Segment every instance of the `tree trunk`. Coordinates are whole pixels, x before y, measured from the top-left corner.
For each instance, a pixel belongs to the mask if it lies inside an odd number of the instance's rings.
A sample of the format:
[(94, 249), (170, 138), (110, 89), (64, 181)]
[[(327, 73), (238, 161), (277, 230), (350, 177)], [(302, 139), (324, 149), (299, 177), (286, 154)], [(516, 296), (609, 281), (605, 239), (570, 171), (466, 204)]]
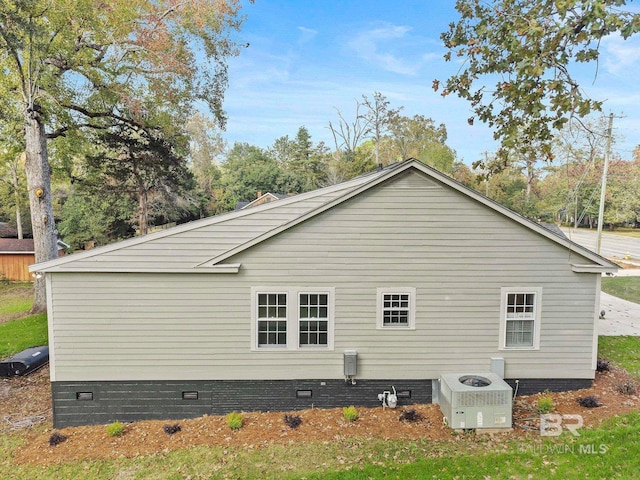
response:
[(526, 189), (525, 196), (525, 204), (529, 205), (532, 187), (533, 182), (535, 178), (535, 171), (534, 167), (535, 163), (535, 159), (529, 159), (526, 161), (527, 179)]
[(16, 207), (16, 224), (18, 239), (23, 239), (23, 230), (22, 225), (21, 212), (19, 204), (17, 204)]
[[(26, 159), (25, 166), (29, 195), (36, 264), (57, 258), (57, 234), (53, 214), (51, 192), (51, 177), (44, 126), (38, 112), (32, 108), (27, 111), (25, 119), (26, 139)], [(43, 275), (36, 275), (34, 281), (34, 302), (31, 312), (36, 313), (46, 312), (46, 297), (45, 280)]]
[(19, 187), (17, 169), (17, 163), (14, 163), (12, 170), (12, 179), (14, 190), (14, 196), (16, 204), (16, 226), (18, 235), (18, 239), (23, 239), (23, 233), (20, 203)]
[(148, 232), (148, 201), (147, 192), (143, 185), (139, 185), (138, 188), (139, 214), (139, 231), (140, 235), (146, 235)]

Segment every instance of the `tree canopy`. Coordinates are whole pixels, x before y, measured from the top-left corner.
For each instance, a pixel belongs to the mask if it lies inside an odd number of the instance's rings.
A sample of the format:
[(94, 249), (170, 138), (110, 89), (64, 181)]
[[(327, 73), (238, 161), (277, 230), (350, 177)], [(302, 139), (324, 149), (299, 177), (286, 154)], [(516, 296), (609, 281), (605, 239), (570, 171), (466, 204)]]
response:
[[(238, 53), (239, 49), (230, 34), (240, 27), (239, 0), (159, 0), (151, 2), (144, 0), (3, 0), (0, 10), (0, 63), (4, 74), (0, 79), (0, 94), (4, 100), (0, 113), (3, 118), (21, 113), (25, 130), (26, 172), (34, 238), (36, 263), (57, 257), (47, 139), (57, 137), (77, 128), (105, 129), (115, 125), (126, 125), (133, 130), (146, 131), (155, 126), (181, 126), (197, 100), (207, 105), (219, 123), (224, 124), (225, 119), (222, 107), (223, 94), (227, 84), (226, 58)], [(36, 279), (36, 292), (33, 311), (45, 310), (44, 282)]]
[(441, 37), (447, 50), (445, 60), (461, 62), (460, 70), (443, 82), (434, 80), (433, 87), (444, 95), (455, 94), (470, 102), (474, 115), (468, 119), (471, 124), (476, 117), (494, 129), (494, 137), (502, 142), (497, 156), (504, 157), (514, 151), (525, 157), (535, 156), (548, 160), (554, 158), (551, 143), (554, 131), (561, 129), (571, 118), (580, 119), (592, 112), (601, 110), (603, 101), (588, 97), (580, 86), (573, 72), (578, 63), (598, 62), (600, 42), (606, 36), (619, 35), (626, 39), (640, 30), (640, 14), (622, 10), (627, 0), (557, 0), (553, 1), (485, 0), (457, 0), (456, 8), (460, 16)]

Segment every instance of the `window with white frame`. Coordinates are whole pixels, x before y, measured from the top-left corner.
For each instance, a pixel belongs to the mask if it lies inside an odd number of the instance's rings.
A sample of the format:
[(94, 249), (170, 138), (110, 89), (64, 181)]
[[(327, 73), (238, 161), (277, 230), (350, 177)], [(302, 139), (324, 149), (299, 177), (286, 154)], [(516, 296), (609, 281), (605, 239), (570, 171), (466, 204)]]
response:
[(252, 348), (257, 350), (282, 349), (292, 350), (313, 348), (328, 349), (333, 349), (333, 331), (334, 289), (330, 287), (307, 288), (287, 287), (252, 287), (253, 314), (252, 331)]
[(328, 346), (329, 304), (329, 297), (328, 293), (299, 293), (299, 346)]
[(258, 346), (262, 347), (277, 346), (286, 346), (287, 342), (287, 293), (259, 293), (257, 297), (258, 319), (257, 318), (258, 336)]
[(540, 311), (542, 288), (503, 288), (501, 306), (502, 315), (501, 328), (501, 348), (510, 349), (538, 349), (540, 332)]
[(380, 329), (415, 329), (415, 310), (416, 292), (415, 288), (410, 287), (402, 288), (377, 288), (377, 327)]

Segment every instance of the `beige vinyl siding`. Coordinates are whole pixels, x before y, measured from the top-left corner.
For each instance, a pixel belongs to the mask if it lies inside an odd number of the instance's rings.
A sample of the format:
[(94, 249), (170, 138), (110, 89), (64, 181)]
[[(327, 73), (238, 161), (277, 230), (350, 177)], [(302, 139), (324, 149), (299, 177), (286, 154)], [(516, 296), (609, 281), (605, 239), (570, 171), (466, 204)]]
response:
[[(242, 263), (239, 273), (222, 275), (53, 273), (51, 294), (56, 380), (149, 380), (342, 378), (342, 352), (346, 349), (358, 350), (358, 378), (383, 379), (436, 378), (444, 372), (488, 371), (491, 357), (504, 357), (507, 378), (592, 378), (593, 327), (595, 320), (596, 275), (572, 273), (571, 263), (590, 263), (563, 247), (455, 191), (426, 180), (420, 173), (406, 173), (370, 190), (229, 259), (228, 263)], [(251, 286), (335, 287), (335, 334), (333, 351), (251, 351)], [(500, 290), (510, 286), (542, 288), (540, 350), (499, 350)], [(416, 330), (376, 330), (376, 292), (379, 287), (416, 287)], [(172, 237), (174, 255), (190, 248), (193, 231)]]
[(110, 246), (105, 247), (107, 251), (102, 254), (98, 249), (95, 256), (91, 251), (80, 253), (73, 262), (54, 267), (52, 271), (64, 271), (69, 268), (90, 271), (121, 269), (151, 269), (161, 267), (165, 269), (179, 269), (192, 268), (256, 237), (319, 207), (364, 183), (367, 177), (317, 191), (299, 195), (242, 211), (238, 211), (199, 221), (191, 229), (188, 224), (155, 234), (149, 235), (147, 241), (140, 241), (143, 237), (125, 241), (120, 243), (121, 248)]

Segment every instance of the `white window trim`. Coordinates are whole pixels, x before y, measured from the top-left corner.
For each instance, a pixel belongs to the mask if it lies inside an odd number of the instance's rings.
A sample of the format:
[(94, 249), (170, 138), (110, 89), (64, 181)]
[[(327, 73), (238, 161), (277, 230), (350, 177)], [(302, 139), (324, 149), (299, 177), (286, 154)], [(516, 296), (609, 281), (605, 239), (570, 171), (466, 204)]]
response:
[[(501, 287), (501, 294), (500, 315), (499, 350), (540, 350), (541, 313), (542, 297), (542, 287)], [(507, 320), (506, 315), (507, 311), (507, 299), (509, 294), (529, 294), (531, 293), (535, 294), (535, 312), (534, 321), (533, 342), (533, 346), (514, 346), (512, 347), (506, 346), (506, 326)]]
[[(335, 287), (319, 287), (266, 286), (262, 287), (251, 287), (251, 351), (269, 352), (298, 351), (334, 351), (334, 345), (335, 292)], [(275, 293), (287, 294), (287, 346), (258, 346), (258, 294), (272, 294)], [(328, 308), (327, 345), (299, 345), (299, 294), (313, 294), (315, 293), (322, 294), (328, 294)]]
[[(377, 323), (376, 328), (379, 330), (415, 330), (416, 306), (416, 287), (379, 287), (377, 290)], [(383, 324), (383, 300), (385, 294), (397, 294), (395, 293), (405, 294), (409, 294), (409, 316), (408, 325), (394, 325), (392, 326)]]
[[(290, 330), (289, 326), (291, 315), (291, 303), (290, 299), (291, 297), (288, 291), (284, 290), (275, 289), (271, 291), (260, 290), (255, 292), (254, 299), (255, 306), (253, 310), (255, 318), (253, 320), (255, 331), (255, 347), (261, 350), (277, 350), (275, 351), (286, 349), (290, 342)], [(259, 319), (258, 312), (259, 308), (258, 297), (261, 294), (284, 294), (286, 297), (286, 310), (287, 314), (284, 319), (278, 318), (272, 319), (275, 321), (285, 321), (287, 326), (286, 339), (286, 344), (284, 345), (276, 344), (259, 346), (258, 341), (258, 323)]]

